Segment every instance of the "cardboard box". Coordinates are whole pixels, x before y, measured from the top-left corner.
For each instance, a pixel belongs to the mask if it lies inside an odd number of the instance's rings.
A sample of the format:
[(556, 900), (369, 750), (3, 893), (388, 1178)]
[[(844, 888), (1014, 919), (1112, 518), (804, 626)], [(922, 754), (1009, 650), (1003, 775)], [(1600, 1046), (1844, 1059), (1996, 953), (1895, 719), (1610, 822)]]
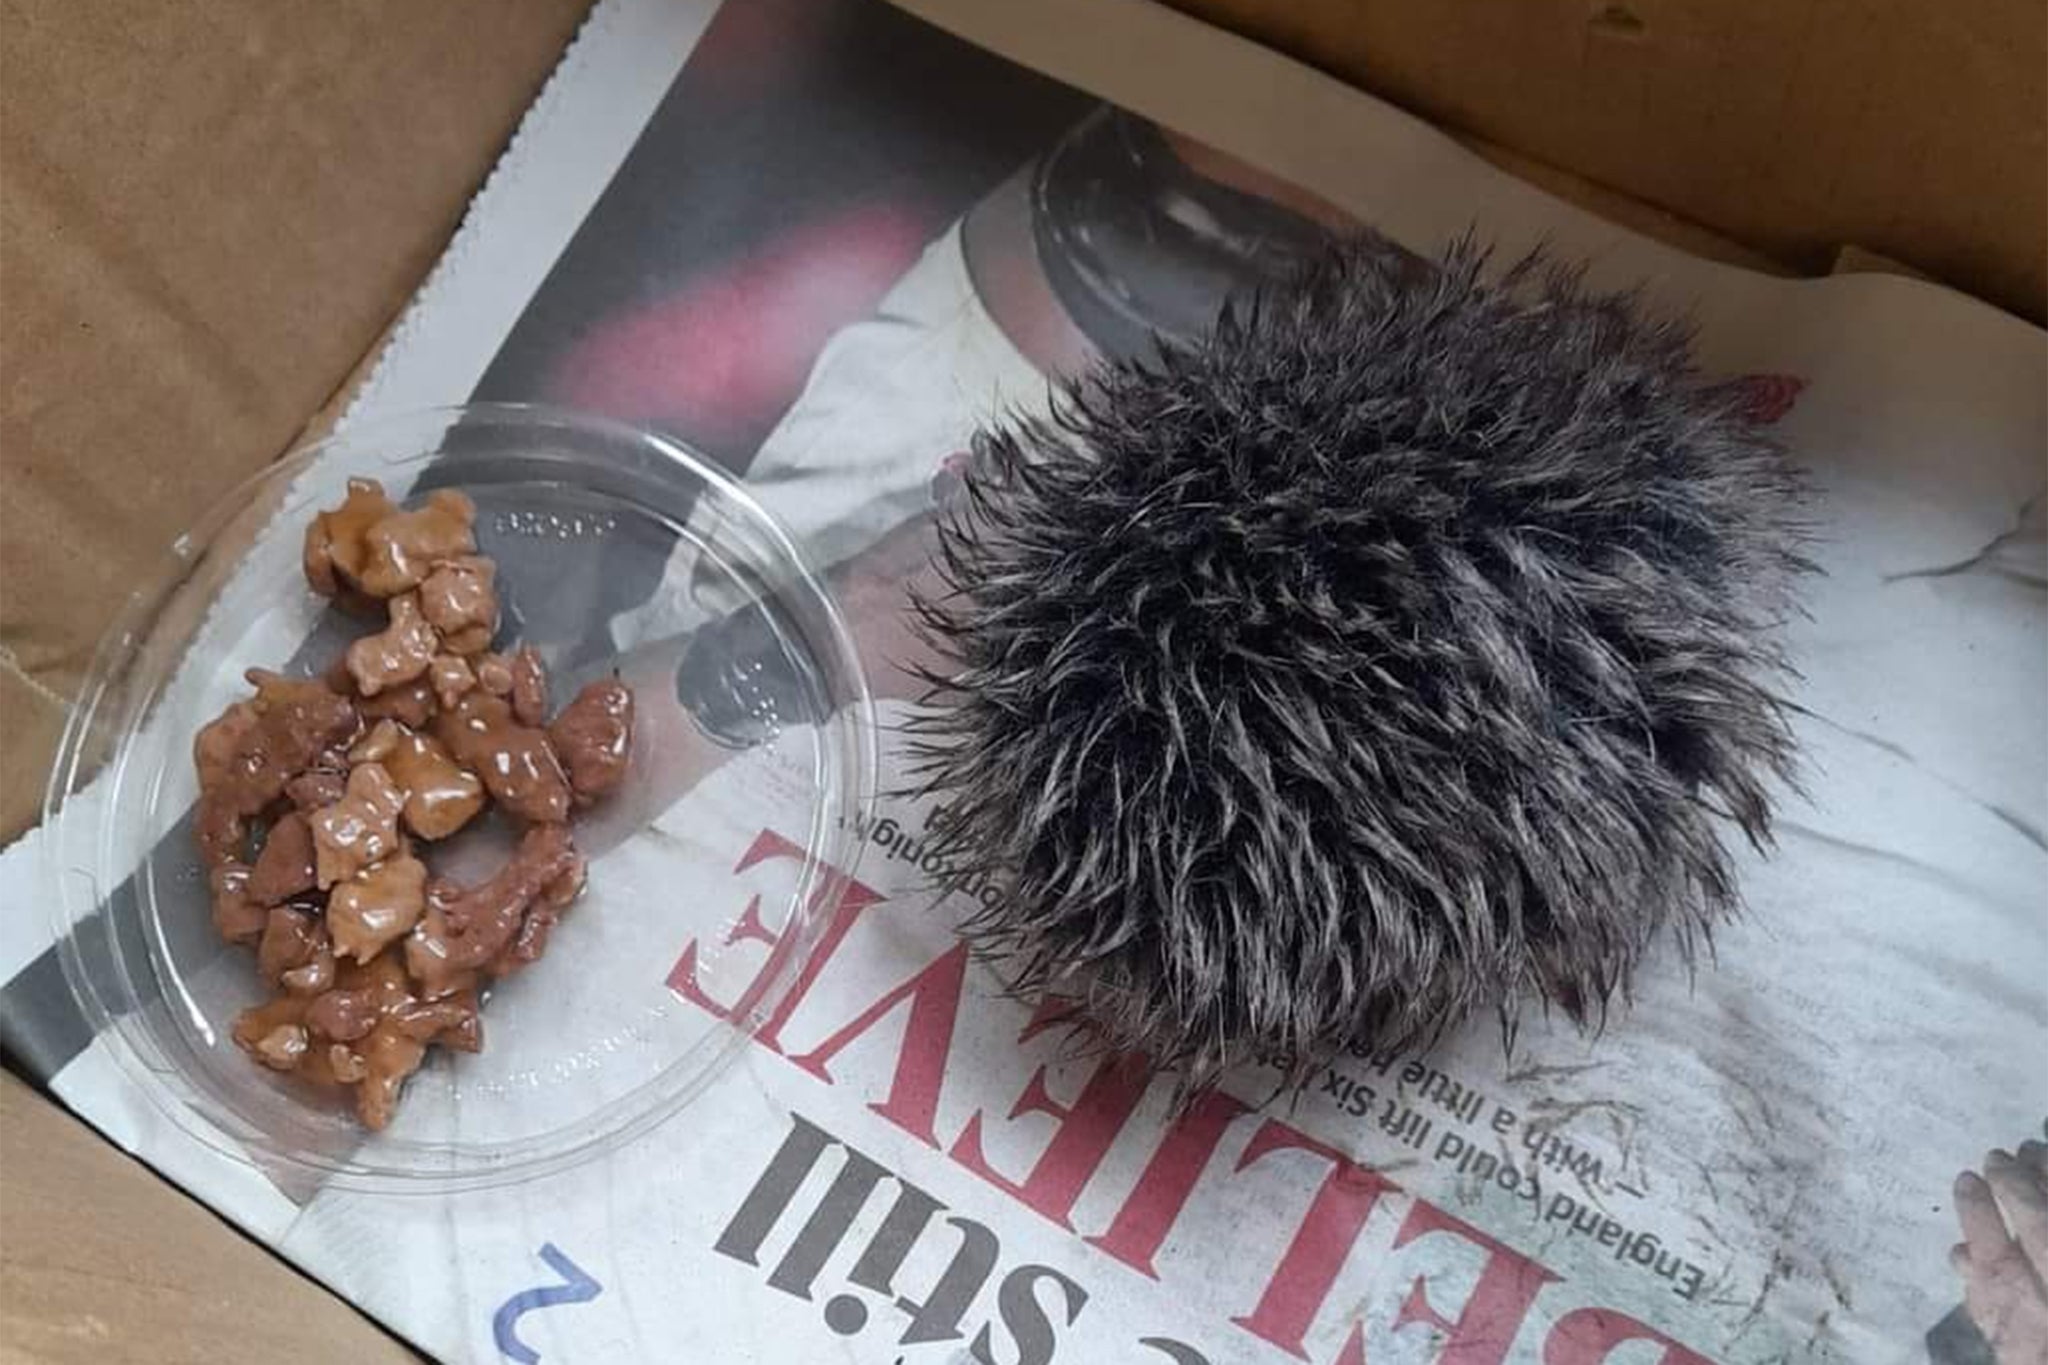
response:
[[(229, 0), (203, 6), (34, 3), (10, 11), (0, 57), (0, 479), (0, 839), (34, 822), (63, 709), (141, 554), (158, 552), (205, 507), (287, 447), (349, 378), (423, 277), (587, 9), (588, 0), (446, 0), (334, 6)], [(378, 1328), (8, 1076), (0, 1118), (0, 1360), (268, 1361), (412, 1358)]]
[[(201, 7), (46, 2), (13, 9), (0, 80), (0, 354), (0, 838), (32, 824), (62, 712), (138, 561), (283, 448), (346, 386), (423, 275), (585, 10), (586, 0), (323, 6), (231, 0)], [(1797, 273), (1869, 267), (1921, 270), (2035, 321), (2048, 312), (2048, 181), (2043, 178), (2048, 26), (2037, 0), (1961, 6), (1679, 1), (1349, 5), (1341, 0), (1175, 0), (1176, 7), (1260, 38), (1441, 122), (1515, 172), (1689, 250)], [(8, 1077), (0, 1094), (0, 1360), (407, 1359), (405, 1348)]]

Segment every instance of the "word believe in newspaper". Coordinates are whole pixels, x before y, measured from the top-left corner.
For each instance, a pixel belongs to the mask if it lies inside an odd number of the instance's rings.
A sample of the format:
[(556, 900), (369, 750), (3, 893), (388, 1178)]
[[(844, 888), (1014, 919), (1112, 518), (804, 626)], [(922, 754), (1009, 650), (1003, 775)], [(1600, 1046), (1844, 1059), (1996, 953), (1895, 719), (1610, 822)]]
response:
[[(1342, 1270), (1376, 1208), (1398, 1214), (1387, 1253), (1430, 1235), (1460, 1239), (1480, 1258), (1477, 1277), (1462, 1273), (1463, 1293), (1422, 1274), (1406, 1289), (1390, 1327), (1436, 1333), (1441, 1361), (1497, 1365), (1521, 1335), (1543, 1293), (1566, 1277), (1428, 1201), (1410, 1195), (1390, 1176), (1220, 1091), (1203, 1095), (1160, 1130), (1134, 1184), (1101, 1227), (1077, 1227), (1072, 1218), (1082, 1195), (1132, 1123), (1149, 1081), (1135, 1057), (1100, 1057), (1071, 1102), (1055, 1099), (1041, 1064), (1014, 1104), (998, 1112), (977, 1111), (953, 1132), (939, 1132), (940, 1107), (971, 960), (957, 941), (837, 1026), (796, 1038), (789, 1025), (856, 925), (888, 898), (859, 881), (839, 874), (827, 883), (830, 911), (814, 952), (753, 1039), (829, 1086), (836, 1057), (858, 1040), (900, 1033), (885, 1095), (868, 1106), (873, 1114), (1093, 1249), (1100, 1272), (1163, 1281), (1158, 1255), (1189, 1208), (1216, 1194), (1211, 1158), (1235, 1150), (1231, 1173), (1240, 1176), (1285, 1153), (1322, 1171), (1286, 1237), (1246, 1239), (1241, 1282), (1170, 1285), (1193, 1304), (1214, 1305), (1220, 1323), (1303, 1361)], [(900, 1345), (964, 1340), (973, 1360), (1038, 1365), (1060, 1359), (1060, 1335), (1082, 1319), (1093, 1291), (1071, 1268), (1002, 1264), (1000, 1238), (984, 1223), (949, 1210), (926, 1190), (809, 1120), (798, 1117), (728, 1220), (714, 1249), (748, 1265), (760, 1264), (772, 1232), (783, 1249), (769, 1259), (767, 1286), (809, 1303), (826, 1263), (840, 1252), (856, 1257), (844, 1291), (823, 1296), (825, 1326), (847, 1336), (870, 1326), (870, 1299), (901, 1315)], [(1663, 1365), (1709, 1365), (1705, 1357), (1629, 1314), (1599, 1306), (1574, 1306), (1547, 1325), (1538, 1357), (1548, 1365), (1598, 1365), (1625, 1342)], [(1027, 1171), (997, 1170), (983, 1139), (1005, 1116), (1051, 1119), (1052, 1135)], [(1619, 1254), (1674, 1283), (1681, 1298), (1697, 1291), (1697, 1271), (1664, 1254), (1653, 1237), (1615, 1226)], [(712, 999), (698, 977), (699, 943), (686, 944), (667, 981), (685, 999), (720, 1018), (752, 1009), (751, 990), (732, 1000)], [(896, 1279), (908, 1255), (928, 1240), (951, 1256), (936, 1286), (914, 1298)], [(760, 944), (763, 982), (778, 962), (781, 936), (751, 911), (732, 923), (725, 945)], [(1512, 1178), (1535, 1189), (1546, 1219), (1577, 1232), (1581, 1208), (1571, 1195), (1541, 1190), (1537, 1160)], [(804, 855), (797, 843), (764, 829), (737, 862), (735, 874)], [(1364, 1365), (1367, 1323), (1355, 1318), (1325, 1365)], [(1163, 1331), (1137, 1340), (1183, 1365), (1208, 1358)], [(1467, 1160), (1469, 1143), (1439, 1134), (1431, 1151), (1440, 1162)], [(1023, 1026), (1020, 1044), (1057, 1025), (1058, 1011), (1046, 1008)], [(869, 1204), (882, 1221), (861, 1245), (844, 1245)], [(1427, 1137), (1426, 1119), (1412, 1114), (1397, 1121), (1417, 1144)], [(970, 1311), (993, 1285), (994, 1313), (977, 1321)], [(1606, 1244), (1606, 1227), (1596, 1220), (1586, 1234)]]

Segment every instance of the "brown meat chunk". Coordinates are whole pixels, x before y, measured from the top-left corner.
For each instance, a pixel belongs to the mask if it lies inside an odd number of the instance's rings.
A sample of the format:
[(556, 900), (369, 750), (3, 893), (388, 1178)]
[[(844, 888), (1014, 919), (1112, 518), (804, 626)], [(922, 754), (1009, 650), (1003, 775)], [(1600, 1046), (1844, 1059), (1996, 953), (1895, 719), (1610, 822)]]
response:
[[(268, 760), (268, 755), (259, 750), (261, 739), (261, 713), (252, 700), (239, 700), (229, 705), (222, 713), (199, 730), (193, 741), (193, 759), (201, 790), (218, 794), (225, 803), (240, 796), (239, 784), (254, 767)], [(267, 804), (267, 800), (254, 802), (251, 813)]]
[(236, 701), (194, 735), (193, 755), (200, 791), (194, 826), (195, 842), (207, 867), (216, 868), (244, 857), (246, 840), (246, 813), (239, 808), (247, 802), (241, 774), (249, 771), (251, 764), (266, 765), (257, 750), (261, 720), (253, 701)]
[(435, 1017), (444, 1023), (433, 1040), (456, 1051), (479, 1053), (483, 1044), (479, 1000), (474, 988), (458, 990), (443, 999), (418, 1008), (444, 1007), (444, 1012)]
[(542, 887), (537, 901), (540, 906), (556, 912), (564, 910), (581, 896), (587, 884), (588, 867), (586, 859), (577, 851), (572, 850), (572, 856), (565, 861), (559, 874)]
[(354, 762), (374, 762), (382, 765), (405, 794), (404, 816), (408, 827), (423, 838), (438, 839), (456, 831), (482, 808), (485, 793), (479, 778), (453, 761), (444, 748), (430, 736), (418, 734), (391, 720), (381, 720), (349, 755)]
[(309, 964), (326, 947), (327, 937), (317, 914), (290, 905), (270, 908), (257, 950), (258, 974), (266, 985), (277, 986), (285, 972)]
[(262, 813), (283, 794), (288, 783), (332, 746), (354, 732), (359, 722), (349, 701), (314, 679), (293, 679), (253, 669), (246, 676), (257, 688), (254, 698), (236, 702), (195, 736), (193, 751), (200, 791), (193, 833), (204, 862), (210, 869), (246, 859), (249, 819)]
[(237, 1017), (231, 1029), (232, 1036), (239, 1045), (250, 1049), (280, 1026), (302, 1024), (310, 1003), (305, 999), (288, 996), (278, 996), (242, 1011)]
[(334, 987), (311, 1002), (304, 1016), (307, 1025), (323, 1038), (351, 1043), (367, 1035), (386, 1012), (415, 998), (397, 953), (382, 954), (366, 962), (343, 961)]
[(459, 992), (440, 1000), (423, 1001), (416, 994), (396, 953), (385, 953), (367, 963), (343, 962), (333, 987), (312, 998), (283, 994), (241, 1013), (231, 1029), (235, 1042), (262, 1064), (320, 1084), (355, 1086), (358, 1116), (365, 1125), (377, 1130), (389, 1123), (405, 1080), (421, 1066), (429, 1046), (436, 1043), (469, 1052), (481, 1048), (481, 1029), (475, 992)]
[[(402, 1033), (424, 1042), (464, 1040), (476, 1036), (477, 1009), (474, 997), (470, 995), (427, 1001), (410, 1000), (390, 1010), (385, 1017)], [(459, 1050), (472, 1051), (476, 1048), (464, 1045)]]
[(360, 587), (367, 547), (365, 537), (370, 528), (399, 511), (375, 479), (350, 479), (344, 502), (337, 508), (319, 513), (309, 525), (304, 539), (303, 564), (308, 583), (318, 594), (337, 598), (350, 586)]
[(330, 989), (313, 1000), (306, 1016), (308, 1024), (325, 1037), (339, 1042), (353, 1042), (367, 1035), (381, 1016), (382, 1006), (374, 993), (364, 990)]
[(194, 840), (205, 866), (210, 869), (235, 864), (244, 864), (249, 856), (248, 821), (236, 812), (228, 802), (207, 793), (202, 789), (194, 817)]
[(280, 1071), (295, 1071), (305, 1059), (310, 1044), (306, 1029), (298, 1025), (284, 1024), (276, 1027), (259, 1039), (250, 1047), (250, 1051), (262, 1064)]
[(477, 774), (491, 798), (509, 813), (529, 822), (550, 823), (566, 819), (572, 797), (567, 778), (544, 731), (517, 723), (506, 700), (480, 689), (464, 696), (454, 709), (437, 717), (433, 732), (457, 763)]
[(405, 944), (406, 965), (426, 998), (439, 998), (467, 984), (466, 976), (487, 966), (515, 941), (529, 910), (544, 893), (582, 863), (563, 824), (545, 824), (527, 829), (510, 860), (489, 880), (429, 906)]
[(317, 996), (331, 989), (337, 976), (337, 962), (330, 944), (323, 938), (313, 957), (299, 966), (285, 971), (280, 975), (279, 984), (290, 994), (307, 997)]
[(577, 805), (586, 804), (616, 789), (626, 771), (631, 753), (634, 706), (632, 691), (616, 679), (602, 679), (586, 685), (548, 727), (549, 738), (566, 771)]
[[(284, 996), (242, 1012), (232, 1029), (233, 1040), (260, 1063), (275, 1070), (291, 1072), (319, 1084), (350, 1085), (367, 1079), (373, 1070), (366, 1059), (342, 1043), (322, 1042), (303, 1021), (309, 1002), (295, 997)], [(393, 1087), (388, 1095), (379, 1097), (387, 1101), (395, 1099), (396, 1091)], [(417, 1069), (418, 1059), (413, 1059), (411, 1069)], [(387, 1107), (383, 1120), (390, 1119)]]
[(292, 779), (286, 785), (284, 794), (297, 810), (305, 812), (333, 804), (342, 799), (346, 791), (347, 770), (345, 766), (330, 768), (323, 765), (307, 771)]
[(510, 662), (501, 655), (494, 653), (485, 653), (478, 657), (474, 665), (478, 686), (493, 695), (507, 696), (512, 692), (513, 678)]
[(331, 1043), (323, 1051), (316, 1051), (308, 1057), (302, 1070), (309, 1076), (322, 1069), (318, 1064), (324, 1063), (324, 1076), (314, 1076), (328, 1084), (351, 1085), (362, 1080), (368, 1073), (368, 1067), (363, 1058), (343, 1043)]
[(481, 626), (474, 626), (442, 637), (443, 649), (456, 656), (470, 656), (478, 654), (487, 648), (496, 632)]
[(549, 708), (549, 695), (545, 670), (538, 652), (530, 646), (522, 646), (511, 658), (509, 668), (511, 679), (509, 699), (513, 716), (520, 724), (533, 727), (545, 727)]
[(443, 839), (462, 827), (481, 810), (486, 796), (479, 776), (456, 763), (443, 746), (431, 736), (398, 729), (384, 765), (406, 794), (403, 815), (406, 826), (421, 839)]
[(393, 597), (417, 587), (438, 563), (473, 554), (476, 548), (473, 531), (475, 505), (465, 494), (444, 489), (431, 493), (425, 505), (415, 510), (398, 511), (375, 522), (364, 534), (365, 551), (358, 580), (365, 590), (379, 597)]
[(379, 719), (347, 752), (347, 762), (352, 766), (370, 763), (387, 765), (387, 760), (396, 747), (398, 736), (405, 730), (398, 722), (388, 719)]
[[(474, 989), (461, 990), (441, 999), (423, 1000), (403, 966), (398, 953), (392, 951), (360, 966), (350, 963), (347, 991), (334, 993), (352, 995), (348, 1017), (355, 1021), (368, 1020), (369, 1025), (389, 1019), (406, 1035), (423, 1041), (444, 1042), (461, 1050), (473, 1051), (480, 1038), (477, 1020), (478, 1000)], [(318, 1027), (318, 1010), (308, 1012), (308, 1021)]]
[(291, 1071), (316, 1082), (337, 1083), (324, 1058), (325, 1050), (305, 1023), (310, 1001), (300, 997), (282, 995), (243, 1011), (230, 1028), (233, 1040), (259, 1062), (274, 1069)]
[(263, 906), (273, 906), (314, 889), (316, 882), (312, 833), (305, 816), (296, 809), (286, 813), (273, 822), (249, 876), (246, 890), (250, 898)]
[(326, 913), (327, 928), (338, 956), (366, 963), (413, 927), (420, 917), (424, 904), (425, 866), (415, 857), (401, 853), (366, 869), (333, 887)]
[(359, 1120), (372, 1131), (381, 1131), (389, 1124), (406, 1080), (419, 1069), (425, 1058), (427, 1043), (409, 1035), (392, 1020), (386, 1018), (374, 1029), (358, 1050), (363, 1062), (365, 1074), (356, 1086), (356, 1107)]
[[(265, 670), (251, 668), (244, 677), (256, 689), (253, 704), (258, 714), (258, 743), (274, 765), (294, 776), (321, 761), (330, 751), (347, 745), (361, 725), (349, 698), (327, 686), (323, 678), (289, 677)], [(273, 788), (265, 784), (263, 804), (268, 804), (282, 789), (282, 783)]]
[(344, 586), (339, 579), (333, 560), (333, 548), (331, 534), (323, 522), (323, 514), (307, 524), (302, 543), (302, 567), (309, 586), (317, 593), (334, 599)]
[(365, 964), (345, 963), (337, 987), (309, 1004), (299, 1018), (314, 1045), (306, 1072), (322, 1071), (339, 1083), (357, 1082), (357, 1113), (368, 1128), (382, 1128), (391, 1119), (403, 1082), (422, 1064), (428, 1044), (437, 1043), (472, 1052), (482, 1046), (477, 999), (472, 991), (433, 1001), (419, 1000), (395, 953), (386, 953)]
[(208, 873), (212, 902), (212, 920), (216, 929), (227, 942), (242, 944), (253, 943), (261, 936), (267, 922), (268, 910), (248, 895), (247, 886), (251, 871), (247, 865), (230, 861), (215, 864)]
[(487, 558), (468, 556), (438, 565), (420, 584), (419, 599), (423, 616), (442, 637), (450, 654), (471, 655), (487, 649), (498, 628), (499, 608), (495, 588), (495, 564)]
[[(464, 904), (467, 890), (450, 878), (430, 875), (427, 888), (421, 926), (438, 925), (441, 935), (460, 934), (466, 927)], [(420, 981), (415, 976), (416, 988), (425, 998), (444, 998), (464, 992), (476, 993), (482, 981), (482, 970), (464, 970), (437, 964), (430, 981)], [(408, 938), (403, 950), (408, 972), (413, 970), (415, 959), (412, 938)], [(418, 937), (421, 931), (417, 927), (413, 937)]]
[(542, 956), (553, 928), (558, 922), (562, 911), (581, 894), (587, 878), (587, 864), (579, 853), (561, 874), (541, 889), (528, 908), (513, 939), (486, 967), (488, 974), (495, 977), (508, 975)]
[(355, 729), (346, 698), (327, 685), (323, 678), (289, 676), (254, 667), (244, 671), (244, 678), (255, 690), (253, 702), (266, 721), (274, 718), (284, 731), (301, 738), (302, 747), (294, 751), (303, 754), (308, 762), (316, 755), (345, 742)]
[(367, 722), (390, 718), (415, 730), (424, 726), (437, 714), (436, 698), (429, 680), (423, 676), (399, 687), (382, 691), (377, 696), (357, 702), (357, 709)]
[(440, 647), (439, 639), (421, 614), (417, 596), (408, 594), (391, 599), (389, 621), (386, 630), (357, 640), (347, 648), (347, 665), (359, 694), (371, 699), (387, 689), (422, 678)]
[(476, 680), (469, 662), (458, 654), (444, 654), (436, 656), (429, 666), (427, 679), (433, 690), (440, 709), (452, 709), (462, 696), (475, 687)]
[(193, 750), (201, 796), (200, 820), (196, 832), (202, 852), (211, 864), (238, 855), (244, 832), (240, 822), (261, 813), (283, 794), (286, 784), (334, 745), (354, 734), (359, 722), (350, 702), (317, 679), (297, 679), (253, 669), (246, 676), (257, 689), (253, 698), (235, 703), (196, 735)]
[(315, 848), (316, 882), (323, 889), (354, 877), (358, 872), (388, 857), (399, 849), (398, 818), (404, 806), (404, 795), (382, 766), (366, 762), (351, 771), (344, 799), (309, 816)]

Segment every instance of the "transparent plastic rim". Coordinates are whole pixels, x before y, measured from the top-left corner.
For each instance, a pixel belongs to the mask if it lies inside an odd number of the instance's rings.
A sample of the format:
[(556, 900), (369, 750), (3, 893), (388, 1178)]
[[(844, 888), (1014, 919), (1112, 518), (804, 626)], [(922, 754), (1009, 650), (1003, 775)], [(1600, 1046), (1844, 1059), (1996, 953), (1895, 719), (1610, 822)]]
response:
[[(850, 631), (828, 586), (777, 520), (730, 475), (671, 435), (540, 404), (472, 403), (381, 416), (302, 443), (235, 488), (168, 549), (102, 635), (61, 734), (44, 798), (42, 871), (59, 962), (72, 997), (120, 1070), (178, 1128), (207, 1147), (246, 1165), (297, 1170), (332, 1188), (387, 1194), (432, 1194), (513, 1184), (567, 1169), (634, 1140), (665, 1123), (716, 1079), (784, 1000), (829, 918), (819, 910), (830, 882), (855, 875), (864, 842), (857, 835), (873, 811), (879, 765), (877, 721), (868, 682)], [(370, 1159), (382, 1136), (339, 1156), (299, 1151), (207, 1104), (207, 1093), (166, 1056), (141, 1020), (145, 998), (133, 979), (135, 967), (165, 971), (159, 933), (148, 932), (150, 961), (135, 964), (101, 905), (145, 860), (142, 848), (122, 849), (120, 814), (129, 785), (152, 776), (128, 771), (128, 739), (140, 731), (176, 670), (176, 657), (144, 672), (141, 687), (123, 686), (126, 671), (164, 608), (202, 563), (219, 536), (271, 493), (283, 504), (300, 478), (337, 448), (378, 449), (381, 434), (442, 432), (482, 423), (632, 443), (677, 464), (768, 545), (782, 572), (777, 586), (795, 594), (822, 625), (821, 638), (805, 638), (849, 693), (821, 737), (823, 798), (815, 803), (787, 929), (749, 988), (745, 1013), (713, 1028), (647, 1083), (590, 1113), (568, 1143), (556, 1131), (489, 1147), (409, 1142), (407, 1150), (444, 1157), (444, 1167), (395, 1168)], [(115, 985), (95, 980), (86, 958), (102, 954)], [(829, 860), (822, 853), (835, 830), (846, 832)]]

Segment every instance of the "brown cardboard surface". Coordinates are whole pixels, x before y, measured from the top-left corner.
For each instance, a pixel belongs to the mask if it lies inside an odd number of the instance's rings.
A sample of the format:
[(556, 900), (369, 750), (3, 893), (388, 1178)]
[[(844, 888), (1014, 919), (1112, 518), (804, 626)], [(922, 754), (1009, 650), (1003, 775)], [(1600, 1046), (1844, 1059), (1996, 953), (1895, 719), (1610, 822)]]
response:
[(1798, 274), (1768, 255), (1699, 224), (1596, 183), (1570, 171), (1549, 164), (1471, 134), (1459, 134), (1460, 143), (1498, 168), (1559, 198), (1575, 203), (1614, 223), (1697, 256), (1771, 274)]
[(1840, 244), (1853, 241), (2038, 322), (2048, 315), (2048, 6), (2033, 0), (1548, 0), (1167, 0), (1177, 8), (1269, 43), (1459, 133), (1470, 134), (1694, 221), (1809, 273), (1824, 273)]
[(275, 456), (345, 377), (416, 286), (587, 7), (588, 0), (440, 0), (430, 5), (378, 0), (344, 6), (228, 0), (200, 6), (34, 0), (8, 6), (0, 72), (0, 524), (0, 839), (32, 821), (62, 697), (69, 696), (141, 553), (160, 549), (235, 482)]
[(341, 1301), (220, 1221), (215, 1215), (106, 1143), (13, 1077), (0, 1072), (0, 1361), (118, 1363), (348, 1361), (370, 1365), (419, 1359)]

